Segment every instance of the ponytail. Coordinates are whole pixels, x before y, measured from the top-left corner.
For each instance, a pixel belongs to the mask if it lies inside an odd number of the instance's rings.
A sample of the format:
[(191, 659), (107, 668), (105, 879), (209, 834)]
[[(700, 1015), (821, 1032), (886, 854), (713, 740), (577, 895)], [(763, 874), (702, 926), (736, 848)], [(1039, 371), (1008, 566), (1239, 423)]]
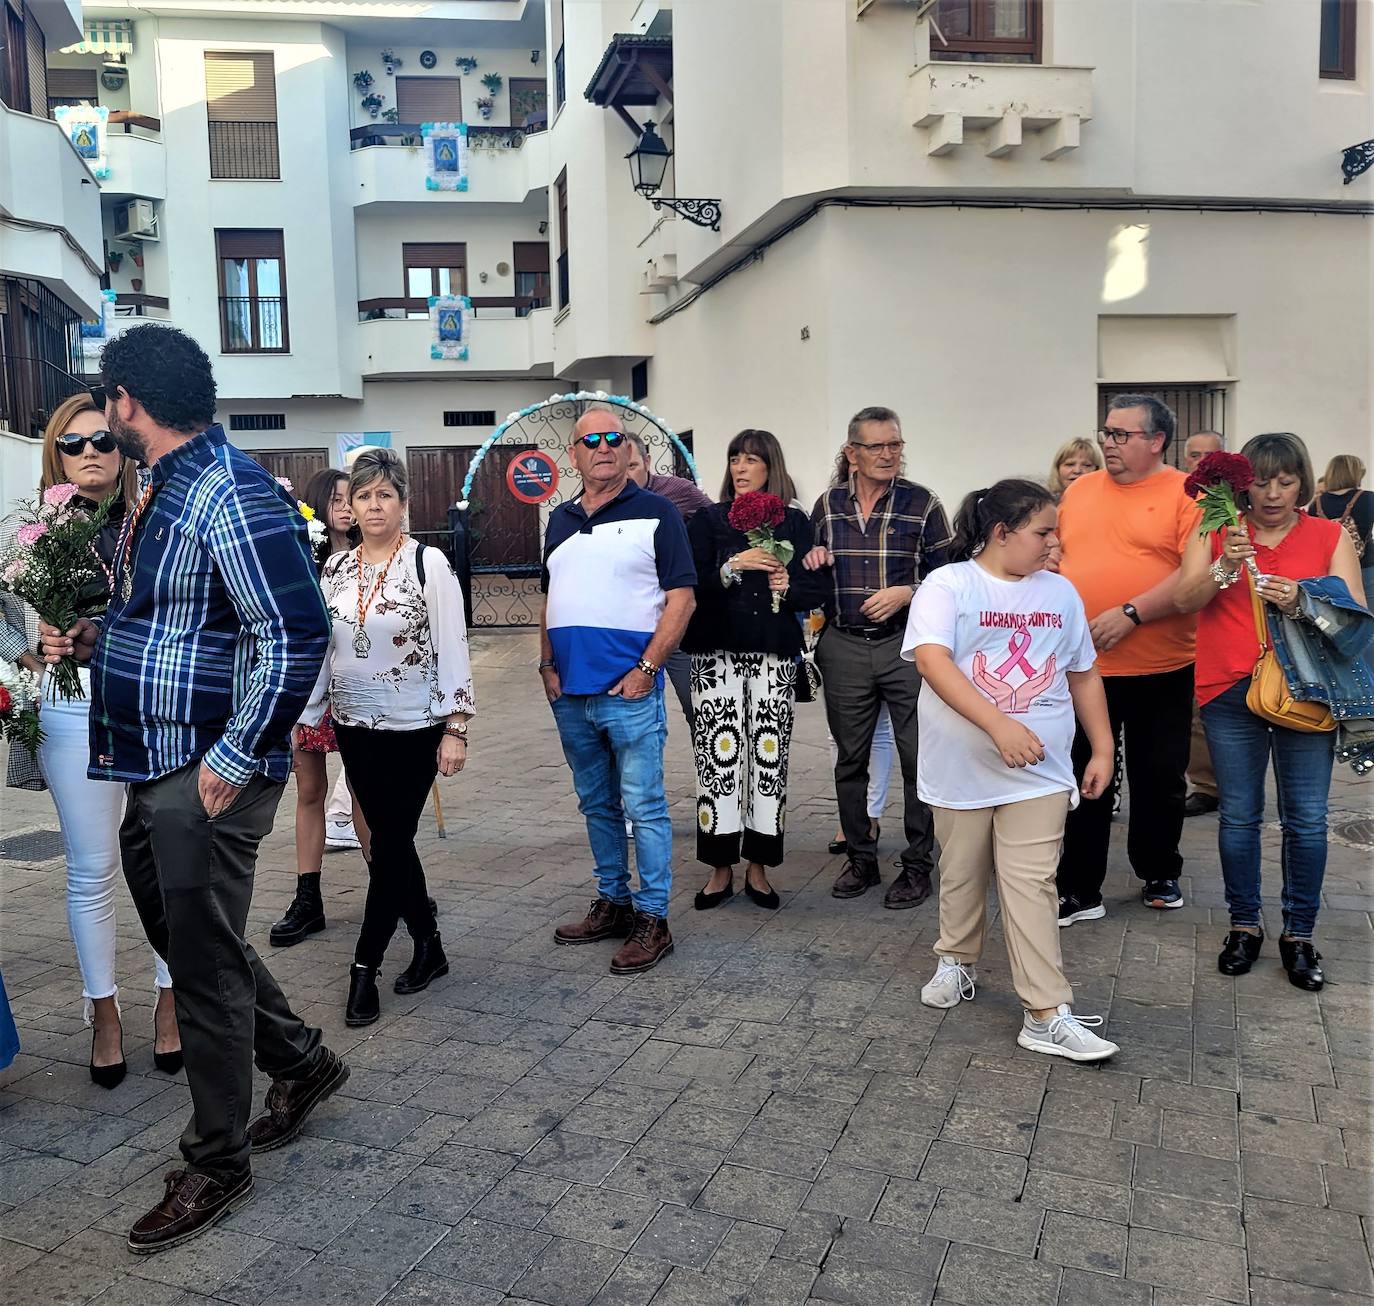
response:
[(1016, 530), (1040, 509), (1055, 504), (1055, 496), (1042, 484), (1024, 479), (1007, 479), (966, 495), (955, 516), (949, 558), (954, 562), (970, 560), (981, 552), (995, 527), (1002, 525), (1008, 530)]

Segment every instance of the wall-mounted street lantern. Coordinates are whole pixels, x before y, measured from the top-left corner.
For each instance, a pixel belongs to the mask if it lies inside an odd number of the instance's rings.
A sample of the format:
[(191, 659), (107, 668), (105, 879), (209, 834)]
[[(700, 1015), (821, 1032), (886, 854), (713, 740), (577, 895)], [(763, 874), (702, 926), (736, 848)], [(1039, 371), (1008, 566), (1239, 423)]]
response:
[(632, 184), (636, 192), (651, 200), (655, 210), (667, 208), (693, 223), (719, 232), (722, 206), (719, 199), (668, 198), (657, 195), (661, 187), (672, 152), (655, 130), (653, 122), (648, 120), (643, 127), (635, 148), (625, 156), (630, 166)]

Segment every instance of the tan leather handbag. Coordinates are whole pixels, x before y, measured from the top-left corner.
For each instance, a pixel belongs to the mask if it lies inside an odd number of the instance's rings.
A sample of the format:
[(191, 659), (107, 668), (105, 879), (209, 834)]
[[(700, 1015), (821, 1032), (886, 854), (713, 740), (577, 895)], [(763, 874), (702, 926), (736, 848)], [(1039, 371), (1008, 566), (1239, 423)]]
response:
[(1335, 721), (1327, 706), (1320, 702), (1298, 700), (1293, 696), (1282, 667), (1273, 649), (1262, 601), (1256, 589), (1253, 575), (1247, 574), (1259, 647), (1259, 655), (1252, 673), (1252, 679), (1246, 698), (1247, 707), (1254, 714), (1278, 726), (1305, 733), (1331, 732), (1335, 730)]

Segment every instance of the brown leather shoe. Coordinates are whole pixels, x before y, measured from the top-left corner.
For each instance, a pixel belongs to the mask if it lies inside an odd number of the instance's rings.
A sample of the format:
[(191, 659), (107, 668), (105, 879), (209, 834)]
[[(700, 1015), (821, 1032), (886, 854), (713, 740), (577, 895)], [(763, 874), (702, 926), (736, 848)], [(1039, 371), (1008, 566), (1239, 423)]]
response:
[(299, 1134), (306, 1120), (315, 1107), (345, 1083), (350, 1073), (348, 1065), (328, 1048), (323, 1048), (317, 1066), (306, 1078), (297, 1080), (275, 1079), (265, 1097), (266, 1112), (251, 1123), (248, 1130), (252, 1151), (258, 1153), (269, 1151), (287, 1144)]
[(871, 887), (881, 882), (881, 878), (876, 862), (860, 862), (850, 859), (845, 864), (839, 876), (832, 887), (832, 896), (839, 898), (850, 898), (861, 896)]
[(633, 929), (627, 942), (617, 951), (610, 964), (610, 972), (617, 975), (634, 974), (654, 968), (663, 957), (673, 951), (674, 945), (666, 919), (635, 911)]
[(177, 1245), (195, 1236), (252, 1198), (254, 1187), (251, 1171), (237, 1180), (222, 1180), (205, 1173), (174, 1169), (164, 1175), (165, 1197), (131, 1227), (127, 1241), (128, 1250), (137, 1254), (155, 1253)]
[(930, 872), (912, 867), (905, 867), (889, 888), (884, 898), (884, 908), (897, 910), (915, 907), (929, 896), (931, 892)]
[(599, 896), (591, 905), (585, 917), (577, 921), (564, 923), (555, 929), (554, 937), (557, 944), (568, 945), (577, 945), (595, 942), (607, 938), (625, 938), (630, 934), (634, 923), (635, 914), (631, 904), (617, 904)]

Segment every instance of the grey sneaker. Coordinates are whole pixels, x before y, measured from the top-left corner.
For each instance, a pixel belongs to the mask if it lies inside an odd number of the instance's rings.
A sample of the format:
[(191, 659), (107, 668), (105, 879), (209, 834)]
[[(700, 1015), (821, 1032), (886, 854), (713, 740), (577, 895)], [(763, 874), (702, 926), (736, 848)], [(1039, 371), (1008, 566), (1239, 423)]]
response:
[(920, 999), (923, 1004), (935, 1008), (952, 1008), (962, 1000), (971, 1000), (975, 995), (976, 967), (963, 964), (950, 957), (940, 956), (935, 974), (921, 990)]
[(1018, 1046), (1035, 1052), (1064, 1057), (1073, 1061), (1088, 1062), (1106, 1059), (1117, 1053), (1120, 1049), (1116, 1044), (1098, 1037), (1089, 1028), (1103, 1025), (1102, 1017), (1080, 1017), (1075, 1015), (1067, 1004), (1060, 1004), (1055, 1015), (1044, 1021), (1037, 1020), (1027, 1012), (1017, 1039)]

